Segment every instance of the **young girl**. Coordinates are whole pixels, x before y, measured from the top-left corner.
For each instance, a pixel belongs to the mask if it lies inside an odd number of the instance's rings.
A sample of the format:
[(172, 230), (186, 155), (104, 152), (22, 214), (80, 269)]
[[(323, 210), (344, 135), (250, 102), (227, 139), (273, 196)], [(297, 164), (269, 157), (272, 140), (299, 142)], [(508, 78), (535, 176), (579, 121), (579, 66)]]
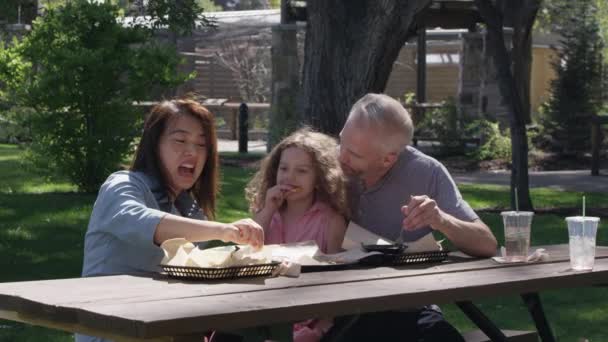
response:
[(261, 168), (254, 177), (246, 189), (247, 196), (256, 221), (264, 228), (266, 244), (287, 243), (314, 240), (324, 253), (335, 253), (340, 251), (346, 228), (347, 205), (345, 191), (345, 181), (337, 157), (337, 145), (334, 139), (326, 135), (305, 128), (297, 131), (280, 142), (262, 162)]
[[(297, 131), (280, 142), (263, 161), (261, 168), (247, 187), (246, 192), (252, 210), (255, 214), (254, 219), (264, 228), (266, 244), (288, 243), (314, 240), (324, 253), (335, 253), (340, 251), (346, 228), (346, 218), (348, 214), (345, 191), (345, 181), (337, 157), (337, 144), (334, 139), (326, 135), (305, 128)], [(334, 323), (328, 319), (313, 319), (294, 324), (294, 341), (298, 342), (319, 341)]]

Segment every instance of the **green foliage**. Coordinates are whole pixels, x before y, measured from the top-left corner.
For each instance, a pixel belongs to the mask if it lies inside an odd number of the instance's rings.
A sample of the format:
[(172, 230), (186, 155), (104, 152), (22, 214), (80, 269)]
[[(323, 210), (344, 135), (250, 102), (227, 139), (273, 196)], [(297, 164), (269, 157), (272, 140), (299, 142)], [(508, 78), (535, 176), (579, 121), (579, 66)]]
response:
[(552, 95), (539, 114), (540, 132), (535, 142), (538, 147), (564, 154), (584, 152), (590, 148), (589, 125), (591, 115), (596, 113), (601, 103), (601, 75), (602, 61), (601, 52), (604, 46), (601, 38), (596, 14), (597, 10), (593, 0), (567, 2), (558, 6), (561, 13), (568, 13), (568, 20), (561, 20), (555, 30), (562, 38), (562, 46), (557, 52), (558, 58), (553, 64), (557, 77), (551, 84)]
[(27, 117), (34, 138), (30, 147), (34, 162), (45, 167), (49, 171), (66, 175), (83, 191), (95, 191), (108, 174), (116, 169), (129, 151), (129, 145), (136, 134), (141, 115), (132, 107), (132, 101), (148, 99), (150, 86), (173, 87), (189, 77), (176, 72), (180, 59), (174, 49), (154, 43), (151, 30), (142, 26), (125, 27), (117, 20), (119, 8), (111, 4), (93, 3), (83, 0), (73, 0), (62, 7), (50, 8), (43, 17), (39, 17), (34, 23), (32, 32), (21, 41), (8, 48), (0, 49), (0, 83), (4, 83), (12, 99), (18, 105), (36, 109)]
[(412, 92), (408, 92), (403, 95), (403, 103), (410, 105), (416, 104), (417, 100), (416, 99), (416, 94)]
[(485, 120), (476, 120), (467, 127), (467, 132), (472, 136), (480, 137), (481, 145), (478, 149), (469, 155), (478, 161), (485, 160), (502, 159), (507, 160), (511, 160), (511, 140), (508, 130), (503, 134), (501, 131), (498, 123)]
[[(604, 42), (608, 42), (608, 3), (604, 0), (596, 0), (598, 22), (600, 29), (600, 33), (602, 38)], [(604, 59), (603, 61), (605, 65), (608, 65), (608, 44), (604, 44), (603, 55)], [(608, 73), (603, 76), (608, 80)]]
[[(32, 114), (31, 108), (16, 105), (16, 100), (13, 95), (8, 89), (16, 87), (24, 81), (25, 72), (31, 65), (23, 61), (17, 51), (9, 49), (7, 45), (0, 41), (0, 75), (7, 75), (4, 80), (0, 77), (0, 141), (5, 142), (31, 141), (31, 132), (27, 120)], [(11, 44), (15, 45), (19, 42), (14, 38)]]
[(0, 115), (0, 142), (9, 142), (13, 143), (22, 142), (28, 142), (32, 140), (31, 129), (29, 125), (29, 119), (34, 113), (31, 107), (12, 106), (11, 108)]
[(461, 154), (465, 152), (465, 145), (462, 139), (467, 137), (467, 133), (464, 129), (469, 123), (466, 115), (461, 115), (455, 100), (450, 97), (441, 108), (434, 109), (426, 114), (421, 123), (416, 126), (416, 135), (422, 137), (430, 137), (435, 138), (440, 142), (439, 153), (444, 154)]
[(198, 27), (212, 25), (212, 22), (202, 15), (204, 8), (200, 6), (205, 4), (195, 0), (148, 0), (148, 4), (146, 9), (147, 13), (153, 18), (152, 22), (155, 29), (166, 28), (170, 31), (175, 33), (180, 36), (185, 35), (189, 35)]
[[(569, 21), (573, 14), (569, 11), (565, 11), (563, 6), (573, 0), (543, 0), (536, 22), (536, 29), (543, 32), (548, 32), (555, 31), (557, 27), (564, 26)], [(597, 19), (600, 29), (600, 33), (603, 41), (608, 41), (608, 2), (604, 0), (593, 0), (592, 3), (595, 7), (595, 16)], [(604, 63), (608, 63), (608, 45), (605, 45), (603, 51)]]

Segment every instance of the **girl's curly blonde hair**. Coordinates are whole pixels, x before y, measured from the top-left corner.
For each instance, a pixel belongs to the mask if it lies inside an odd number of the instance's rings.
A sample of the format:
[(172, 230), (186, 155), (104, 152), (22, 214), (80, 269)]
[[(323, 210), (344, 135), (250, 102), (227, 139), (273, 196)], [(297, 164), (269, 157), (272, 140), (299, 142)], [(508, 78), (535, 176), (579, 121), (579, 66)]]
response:
[(246, 187), (245, 191), (252, 213), (261, 210), (264, 206), (267, 190), (276, 185), (277, 173), (282, 153), (286, 148), (296, 147), (308, 152), (312, 158), (316, 179), (315, 195), (317, 200), (326, 203), (339, 213), (347, 218), (350, 217), (346, 197), (346, 181), (338, 160), (337, 143), (335, 139), (322, 133), (316, 132), (309, 128), (303, 128), (296, 131), (284, 139), (262, 160), (260, 169)]

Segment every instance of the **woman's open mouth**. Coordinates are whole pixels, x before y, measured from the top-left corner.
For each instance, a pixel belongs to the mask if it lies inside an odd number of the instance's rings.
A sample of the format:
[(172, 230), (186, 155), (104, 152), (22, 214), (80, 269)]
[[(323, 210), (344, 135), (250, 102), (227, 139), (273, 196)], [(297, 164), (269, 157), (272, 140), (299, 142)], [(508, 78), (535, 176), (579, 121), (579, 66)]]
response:
[(185, 163), (178, 166), (178, 175), (182, 177), (191, 178), (194, 176), (195, 168), (194, 164)]

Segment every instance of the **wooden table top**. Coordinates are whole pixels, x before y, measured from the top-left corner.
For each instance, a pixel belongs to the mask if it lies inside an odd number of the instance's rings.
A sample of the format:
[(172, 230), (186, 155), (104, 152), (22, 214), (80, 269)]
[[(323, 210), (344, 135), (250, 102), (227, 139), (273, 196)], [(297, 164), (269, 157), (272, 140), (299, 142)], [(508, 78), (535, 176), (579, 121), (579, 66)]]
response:
[(296, 278), (256, 278), (222, 281), (181, 281), (160, 276), (142, 277), (124, 275), (99, 277), (5, 283), (0, 283), (0, 318), (19, 321), (71, 331), (93, 333), (103, 336), (136, 339), (151, 338), (165, 341), (167, 336), (199, 333), (213, 329), (232, 329), (302, 320), (313, 317), (338, 315), (415, 307), (433, 303), (438, 304), (500, 295), (515, 294), (553, 289), (608, 284), (608, 247), (597, 247), (594, 271), (575, 272), (569, 268), (568, 245), (545, 246), (551, 258), (546, 262), (521, 264), (499, 264), (490, 259), (474, 259), (454, 252), (445, 263), (324, 272), (305, 273)]

